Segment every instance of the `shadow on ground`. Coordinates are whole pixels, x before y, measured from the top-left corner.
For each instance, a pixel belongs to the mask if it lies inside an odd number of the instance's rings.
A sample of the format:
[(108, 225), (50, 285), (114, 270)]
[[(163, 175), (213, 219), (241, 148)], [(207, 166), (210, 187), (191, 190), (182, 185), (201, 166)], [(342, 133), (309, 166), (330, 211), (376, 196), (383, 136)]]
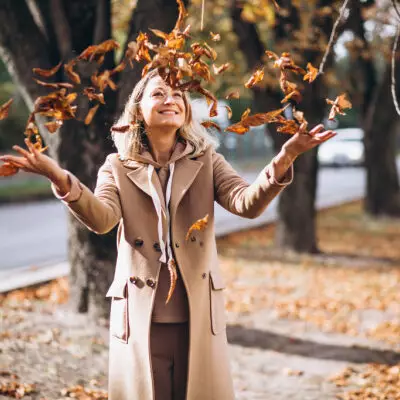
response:
[(282, 353), (295, 355), (319, 359), (324, 359), (349, 362), (354, 363), (382, 363), (394, 365), (400, 362), (400, 353), (388, 350), (377, 350), (364, 347), (356, 346), (349, 347), (319, 343), (313, 341), (294, 338), (266, 331), (250, 328), (246, 328), (240, 325), (229, 325), (227, 329), (228, 342), (233, 345), (237, 345), (250, 348), (259, 348), (265, 350), (270, 350)]

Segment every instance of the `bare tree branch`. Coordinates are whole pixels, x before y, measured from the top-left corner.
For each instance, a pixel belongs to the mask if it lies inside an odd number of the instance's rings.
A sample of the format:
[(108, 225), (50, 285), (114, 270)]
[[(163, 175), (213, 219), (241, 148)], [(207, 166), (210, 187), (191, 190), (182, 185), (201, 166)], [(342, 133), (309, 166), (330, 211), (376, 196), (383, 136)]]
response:
[(343, 16), (348, 4), (349, 0), (345, 0), (340, 10), (339, 16), (338, 17), (334, 24), (330, 37), (329, 41), (324, 54), (323, 58), (319, 67), (319, 74), (323, 74), (323, 69), (329, 54), (334, 41), (337, 28)]
[(391, 68), (391, 91), (395, 108), (398, 115), (400, 116), (400, 110), (396, 94), (396, 87), (395, 66), (395, 62), (397, 46), (400, 33), (400, 25), (398, 25), (394, 42), (392, 51)]

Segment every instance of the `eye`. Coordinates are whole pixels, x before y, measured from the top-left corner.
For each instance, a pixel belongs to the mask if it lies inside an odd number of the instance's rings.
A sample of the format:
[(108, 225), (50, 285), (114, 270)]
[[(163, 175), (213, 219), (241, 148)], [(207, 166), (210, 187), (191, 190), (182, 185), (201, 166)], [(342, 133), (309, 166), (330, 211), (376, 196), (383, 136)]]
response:
[(174, 95), (174, 97), (182, 98), (183, 96), (184, 95), (180, 92), (175, 92)]
[(153, 93), (153, 97), (160, 97), (164, 96), (164, 93), (161, 91), (157, 91)]

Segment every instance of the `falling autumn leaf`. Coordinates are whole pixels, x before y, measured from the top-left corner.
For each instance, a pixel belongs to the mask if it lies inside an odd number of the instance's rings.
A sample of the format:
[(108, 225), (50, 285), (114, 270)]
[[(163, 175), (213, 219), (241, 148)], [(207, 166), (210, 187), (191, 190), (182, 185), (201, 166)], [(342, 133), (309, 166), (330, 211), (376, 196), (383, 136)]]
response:
[(263, 80), (264, 76), (264, 70), (263, 68), (255, 71), (245, 84), (246, 89), (247, 88), (251, 88), (253, 87)]
[(334, 100), (326, 99), (327, 104), (329, 104), (332, 106), (329, 115), (328, 120), (333, 120), (337, 114), (344, 115), (346, 115), (343, 110), (346, 109), (351, 109), (352, 105), (350, 101), (346, 98), (346, 94), (344, 93), (340, 95)]
[(186, 241), (188, 241), (190, 237), (190, 236), (194, 230), (203, 230), (207, 227), (209, 218), (209, 217), (208, 213), (204, 218), (198, 220), (190, 226), (190, 227), (186, 235)]
[(3, 177), (13, 176), (19, 172), (19, 167), (16, 166), (11, 163), (7, 162), (3, 163), (5, 164), (0, 165), (0, 176)]
[(168, 304), (173, 294), (175, 289), (178, 276), (177, 271), (176, 264), (175, 262), (172, 258), (168, 263), (168, 268), (170, 275), (170, 286), (165, 304)]
[(3, 120), (8, 117), (10, 107), (13, 101), (13, 99), (11, 99), (9, 100), (1, 106), (0, 107), (0, 120)]
[(76, 59), (72, 59), (71, 61), (64, 65), (64, 69), (66, 73), (70, 80), (76, 84), (80, 84), (82, 82), (78, 73), (74, 71), (74, 67), (76, 64), (77, 63)]
[(230, 99), (239, 99), (240, 97), (240, 95), (239, 90), (235, 90), (235, 91), (228, 93), (225, 97), (225, 99), (229, 100)]
[(306, 81), (308, 80), (309, 83), (313, 82), (316, 79), (318, 75), (318, 69), (316, 68), (309, 62), (307, 65), (307, 73), (304, 75), (303, 80)]
[(213, 70), (216, 75), (218, 75), (222, 73), (227, 70), (230, 66), (230, 63), (225, 63), (218, 67), (214, 64), (213, 65)]
[(63, 124), (63, 121), (59, 120), (55, 120), (57, 121), (53, 121), (46, 123), (45, 124), (46, 129), (51, 133), (55, 133)]
[(210, 34), (211, 40), (216, 42), (221, 40), (221, 37), (219, 33), (214, 33), (210, 31)]
[(95, 93), (95, 88), (91, 87), (87, 87), (83, 89), (83, 94), (88, 97), (89, 100), (95, 100), (101, 103), (101, 104), (105, 104), (104, 98), (104, 94), (102, 93)]
[(89, 125), (92, 121), (99, 107), (99, 104), (96, 105), (90, 109), (84, 121), (85, 125)]
[(220, 133), (221, 131), (221, 129), (218, 124), (213, 121), (205, 121), (200, 124), (207, 129), (210, 128), (214, 128), (218, 130)]
[(111, 130), (117, 132), (121, 133), (125, 133), (129, 131), (131, 127), (131, 125), (128, 125), (116, 126), (115, 125), (111, 127)]
[(54, 67), (50, 69), (33, 68), (33, 73), (43, 77), (50, 77), (56, 74), (59, 70), (62, 64), (61, 62)]
[(226, 105), (225, 106), (226, 110), (227, 108), (228, 118), (231, 119), (232, 117), (232, 110), (230, 106)]
[(38, 84), (45, 87), (56, 89), (64, 88), (67, 89), (72, 89), (74, 86), (72, 84), (64, 82), (54, 83), (45, 82), (34, 78), (34, 81)]

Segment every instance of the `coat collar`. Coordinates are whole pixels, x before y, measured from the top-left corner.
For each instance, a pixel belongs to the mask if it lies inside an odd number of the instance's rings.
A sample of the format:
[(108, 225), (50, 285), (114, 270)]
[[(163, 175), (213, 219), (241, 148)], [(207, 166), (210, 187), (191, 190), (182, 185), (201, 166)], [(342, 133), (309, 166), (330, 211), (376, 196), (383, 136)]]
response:
[[(171, 200), (170, 204), (171, 216), (174, 214), (183, 196), (194, 181), (204, 162), (189, 158), (190, 156), (185, 150), (186, 156), (176, 161), (174, 176), (172, 184)], [(131, 170), (127, 174), (128, 178), (141, 190), (151, 198), (151, 194), (148, 179), (147, 164), (131, 159), (126, 160), (121, 160), (122, 164)], [(152, 181), (160, 197), (163, 196), (161, 186), (159, 181), (154, 174), (152, 178)], [(162, 204), (163, 211), (165, 212), (165, 204)]]

